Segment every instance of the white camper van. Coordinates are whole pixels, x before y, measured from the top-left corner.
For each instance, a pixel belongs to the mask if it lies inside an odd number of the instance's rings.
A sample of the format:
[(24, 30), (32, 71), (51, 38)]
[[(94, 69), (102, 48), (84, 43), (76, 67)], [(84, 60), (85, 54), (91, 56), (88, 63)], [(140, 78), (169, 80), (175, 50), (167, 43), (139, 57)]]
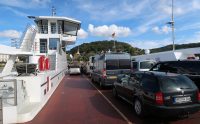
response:
[(192, 54), (180, 51), (165, 51), (167, 52), (163, 52), (148, 54), (136, 56), (133, 56), (131, 57), (132, 61), (132, 70), (135, 71), (149, 71), (149, 70), (152, 66), (158, 62), (167, 61), (172, 61), (185, 60), (189, 58)]
[(95, 55), (94, 58), (94, 68), (92, 73), (91, 76), (92, 81), (97, 82), (101, 85), (99, 86), (106, 86), (113, 85), (114, 81), (117, 79), (117, 75), (120, 74), (127, 74), (131, 72), (131, 58), (130, 54), (126, 53), (103, 53), (105, 54)]

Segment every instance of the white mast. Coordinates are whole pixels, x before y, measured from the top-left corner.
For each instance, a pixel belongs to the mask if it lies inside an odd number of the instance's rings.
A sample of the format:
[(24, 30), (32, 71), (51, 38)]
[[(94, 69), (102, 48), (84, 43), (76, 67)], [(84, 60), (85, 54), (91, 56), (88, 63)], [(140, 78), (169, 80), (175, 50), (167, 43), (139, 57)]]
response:
[(173, 49), (174, 52), (175, 48), (175, 42), (174, 44), (175, 40), (174, 29), (174, 19), (173, 6), (173, 1), (175, 0), (172, 0), (171, 10), (172, 8), (171, 12), (172, 11), (171, 17), (171, 21), (166, 23), (169, 24), (170, 24), (172, 29), (172, 35)]

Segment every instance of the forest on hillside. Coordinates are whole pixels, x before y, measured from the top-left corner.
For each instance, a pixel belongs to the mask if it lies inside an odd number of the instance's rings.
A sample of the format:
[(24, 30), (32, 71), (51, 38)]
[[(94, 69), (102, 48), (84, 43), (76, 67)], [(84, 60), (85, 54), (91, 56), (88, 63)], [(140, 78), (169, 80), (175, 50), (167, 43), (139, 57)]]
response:
[[(108, 51), (111, 50), (109, 51), (114, 51), (113, 45), (114, 47), (114, 41), (116, 46), (116, 51), (119, 52), (127, 52), (131, 54), (132, 55), (139, 55), (144, 54), (144, 50), (134, 47), (133, 48), (130, 44), (123, 42), (116, 41), (110, 40), (112, 41), (108, 41), (104, 40), (106, 41), (97, 41), (89, 43), (84, 43), (71, 49), (71, 50), (66, 52), (69, 54), (71, 54), (76, 58), (78, 59), (76, 60), (88, 61), (88, 59), (89, 57), (99, 53)], [(78, 50), (79, 48), (80, 55), (76, 55), (76, 54)], [(69, 60), (69, 55), (68, 58)]]
[[(114, 46), (114, 41), (116, 45), (116, 51), (119, 52), (127, 52), (131, 54), (132, 56), (137, 55), (145, 54), (144, 53), (144, 49), (140, 49), (136, 47), (134, 47), (129, 44), (125, 42), (115, 41), (111, 40), (111, 41), (104, 40), (106, 41), (97, 41), (88, 43), (84, 43), (71, 49), (70, 51), (67, 51), (67, 57), (69, 61), (70, 59), (69, 55), (72, 54), (76, 60), (81, 61), (88, 61), (89, 57), (102, 52), (110, 51), (114, 51), (113, 46)], [(200, 47), (200, 43), (190, 43), (188, 44), (175, 44), (175, 49), (179, 49), (190, 48)], [(172, 45), (168, 45), (163, 47), (158, 48), (150, 49), (150, 53), (154, 53), (159, 52), (168, 51), (172, 50)], [(77, 55), (77, 52), (79, 48), (79, 51), (80, 55)]]

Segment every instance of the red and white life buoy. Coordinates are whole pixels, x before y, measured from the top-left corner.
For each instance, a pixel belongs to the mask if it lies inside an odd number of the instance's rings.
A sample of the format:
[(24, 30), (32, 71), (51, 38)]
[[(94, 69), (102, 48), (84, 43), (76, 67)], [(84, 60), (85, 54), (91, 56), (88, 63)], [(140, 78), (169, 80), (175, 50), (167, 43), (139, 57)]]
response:
[(45, 58), (45, 70), (49, 70), (50, 68), (49, 59), (47, 58)]
[(44, 59), (45, 61), (45, 56), (40, 56), (39, 61), (38, 59), (39, 63), (38, 61), (39, 65), (39, 69), (40, 71), (44, 71), (45, 69), (45, 63)]

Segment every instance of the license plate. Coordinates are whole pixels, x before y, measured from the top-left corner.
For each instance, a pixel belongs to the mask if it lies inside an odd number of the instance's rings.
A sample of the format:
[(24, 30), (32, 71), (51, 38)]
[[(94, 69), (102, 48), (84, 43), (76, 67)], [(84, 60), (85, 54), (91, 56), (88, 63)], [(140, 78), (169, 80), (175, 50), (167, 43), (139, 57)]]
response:
[(174, 102), (177, 103), (186, 103), (191, 101), (191, 97), (176, 97), (178, 98), (174, 98)]
[(107, 78), (112, 79), (116, 79), (118, 77), (114, 76), (110, 76)]

